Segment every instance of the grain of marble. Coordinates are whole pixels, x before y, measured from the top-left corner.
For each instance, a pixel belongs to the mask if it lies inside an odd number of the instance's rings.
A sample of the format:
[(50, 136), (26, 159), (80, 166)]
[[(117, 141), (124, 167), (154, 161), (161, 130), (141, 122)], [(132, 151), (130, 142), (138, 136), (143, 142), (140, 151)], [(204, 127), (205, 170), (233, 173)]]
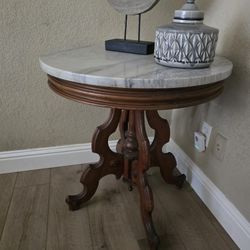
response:
[(142, 88), (146, 89), (157, 88), (181, 88), (209, 84), (224, 80), (231, 75), (233, 66), (229, 60), (220, 56), (216, 56), (214, 61), (210, 67), (205, 69), (184, 69), (170, 68), (156, 64), (152, 55), (146, 55), (148, 56), (106, 51), (103, 46), (97, 45), (93, 46), (60, 52), (59, 53), (40, 57), (40, 65), (44, 72), (55, 77), (66, 80), (79, 83), (100, 86), (124, 88)]

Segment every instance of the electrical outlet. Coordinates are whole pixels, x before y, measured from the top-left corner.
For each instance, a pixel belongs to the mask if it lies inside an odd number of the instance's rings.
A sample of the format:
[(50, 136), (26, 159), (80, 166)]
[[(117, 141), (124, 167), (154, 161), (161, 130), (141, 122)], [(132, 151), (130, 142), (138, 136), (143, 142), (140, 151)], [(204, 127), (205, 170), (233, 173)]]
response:
[(219, 133), (218, 132), (215, 138), (215, 142), (213, 152), (214, 156), (221, 161), (223, 161), (225, 155), (226, 149), (226, 147), (228, 139)]
[(208, 123), (204, 122), (202, 124), (201, 133), (205, 135), (206, 137), (206, 148), (208, 147), (212, 131), (212, 125), (211, 127)]

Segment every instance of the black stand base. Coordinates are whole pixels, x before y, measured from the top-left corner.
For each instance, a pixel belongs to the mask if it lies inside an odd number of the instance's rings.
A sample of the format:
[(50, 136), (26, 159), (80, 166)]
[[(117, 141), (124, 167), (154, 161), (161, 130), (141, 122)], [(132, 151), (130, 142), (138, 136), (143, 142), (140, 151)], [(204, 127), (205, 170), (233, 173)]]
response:
[(153, 54), (154, 52), (154, 42), (142, 41), (139, 42), (135, 40), (131, 40), (115, 39), (111, 39), (113, 40), (109, 40), (105, 41), (105, 49), (109, 51), (116, 51), (128, 53), (139, 54), (144, 55)]

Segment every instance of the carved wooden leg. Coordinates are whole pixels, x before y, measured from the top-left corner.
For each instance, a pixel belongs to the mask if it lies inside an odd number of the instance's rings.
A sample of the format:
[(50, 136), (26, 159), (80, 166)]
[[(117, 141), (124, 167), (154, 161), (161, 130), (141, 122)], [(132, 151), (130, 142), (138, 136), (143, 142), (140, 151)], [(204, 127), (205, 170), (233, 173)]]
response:
[(135, 132), (138, 145), (138, 159), (132, 163), (132, 177), (139, 191), (140, 197), (141, 214), (142, 218), (144, 224), (151, 250), (157, 250), (159, 245), (159, 238), (156, 233), (153, 223), (151, 215), (154, 207), (154, 204), (152, 192), (147, 180), (146, 173), (150, 166), (150, 148), (148, 138), (146, 134), (145, 128), (144, 113), (143, 111), (134, 111), (135, 119)]
[(113, 174), (119, 179), (121, 177), (123, 169), (123, 156), (110, 150), (108, 143), (109, 136), (115, 131), (118, 125), (120, 118), (121, 114), (121, 110), (116, 109), (112, 109), (110, 115), (109, 119), (102, 125), (97, 128), (92, 140), (92, 151), (100, 156), (99, 162), (95, 164), (90, 164), (88, 168), (84, 172), (81, 177), (80, 181), (84, 187), (82, 192), (76, 195), (71, 195), (66, 198), (66, 201), (69, 206), (69, 210), (76, 210), (80, 208), (81, 204), (90, 200), (95, 193), (99, 184), (99, 180), (106, 175)]
[(173, 170), (176, 166), (176, 162), (175, 158), (172, 153), (163, 153), (162, 150), (163, 146), (168, 142), (169, 142), (170, 136), (170, 128), (168, 122), (164, 119), (160, 117), (157, 111), (146, 111), (148, 122), (151, 128), (155, 129), (155, 135), (154, 140), (150, 148), (151, 160), (151, 166), (159, 166), (160, 168), (161, 174), (165, 181), (170, 184), (174, 184), (178, 187), (181, 188), (186, 178), (187, 177), (183, 174), (176, 176), (173, 175)]

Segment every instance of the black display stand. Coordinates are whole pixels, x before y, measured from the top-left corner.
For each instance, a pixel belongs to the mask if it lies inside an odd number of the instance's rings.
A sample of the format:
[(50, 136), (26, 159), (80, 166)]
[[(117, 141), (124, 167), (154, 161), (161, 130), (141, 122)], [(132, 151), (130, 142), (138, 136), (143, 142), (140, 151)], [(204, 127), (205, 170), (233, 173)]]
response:
[(154, 52), (154, 42), (140, 41), (139, 43), (137, 40), (133, 40), (115, 39), (111, 39), (113, 40), (109, 40), (105, 41), (105, 49), (111, 51), (116, 51), (128, 53), (139, 54), (146, 55), (155, 53)]
[(140, 39), (141, 27), (141, 14), (139, 14), (138, 35), (138, 39), (136, 40), (128, 40), (127, 37), (127, 29), (128, 17), (126, 14), (125, 19), (125, 24), (124, 39), (116, 39), (106, 40), (105, 43), (105, 49), (109, 51), (115, 51), (129, 53), (145, 55), (152, 54), (154, 53), (154, 42), (145, 41), (141, 41)]

